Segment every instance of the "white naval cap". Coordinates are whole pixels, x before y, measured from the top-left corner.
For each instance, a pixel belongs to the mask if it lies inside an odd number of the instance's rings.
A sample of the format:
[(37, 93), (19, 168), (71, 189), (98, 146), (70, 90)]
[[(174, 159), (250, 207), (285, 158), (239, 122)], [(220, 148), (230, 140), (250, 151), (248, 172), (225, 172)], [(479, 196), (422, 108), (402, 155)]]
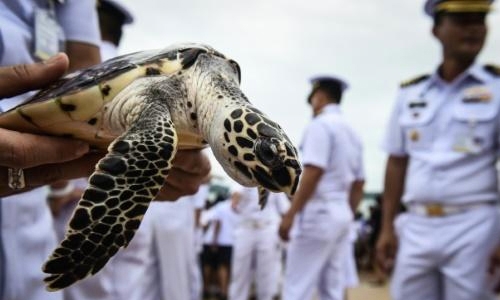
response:
[(457, 13), (480, 12), (488, 13), (491, 9), (491, 5), (495, 0), (427, 0), (424, 7), (424, 10), (427, 15), (434, 17), (436, 13), (444, 12), (453, 13)]

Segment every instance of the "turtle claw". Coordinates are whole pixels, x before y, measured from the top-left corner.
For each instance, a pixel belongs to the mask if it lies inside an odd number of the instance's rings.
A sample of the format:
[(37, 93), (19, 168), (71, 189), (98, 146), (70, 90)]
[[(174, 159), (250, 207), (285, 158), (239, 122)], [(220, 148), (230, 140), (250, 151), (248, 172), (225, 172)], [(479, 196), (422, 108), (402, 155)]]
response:
[(267, 203), (268, 198), (269, 194), (269, 191), (261, 186), (258, 187), (259, 199), (259, 205), (262, 211), (264, 209)]

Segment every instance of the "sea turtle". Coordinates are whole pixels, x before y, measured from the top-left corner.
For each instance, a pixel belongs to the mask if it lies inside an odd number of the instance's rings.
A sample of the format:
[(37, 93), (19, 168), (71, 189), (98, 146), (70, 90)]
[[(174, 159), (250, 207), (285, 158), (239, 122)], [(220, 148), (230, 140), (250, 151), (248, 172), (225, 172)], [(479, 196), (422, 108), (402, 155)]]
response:
[(160, 50), (144, 51), (117, 57), (96, 66), (67, 75), (52, 86), (39, 92), (29, 102), (0, 115), (0, 127), (19, 131), (70, 137), (87, 141), (96, 148), (107, 149), (107, 154), (99, 161), (86, 189), (74, 212), (65, 238), (43, 266), (43, 271), (51, 275), (45, 278), (48, 290), (58, 290), (99, 271), (120, 248), (127, 246), (139, 226), (151, 200), (156, 196), (166, 177), (177, 149), (203, 148), (209, 145), (217, 159), (229, 176), (244, 186), (259, 186), (263, 200), (266, 190), (293, 194), (297, 186), (301, 170), (296, 150), (279, 125), (269, 119), (251, 104), (239, 88), (240, 69), (237, 63), (208, 46), (195, 44), (181, 44)]

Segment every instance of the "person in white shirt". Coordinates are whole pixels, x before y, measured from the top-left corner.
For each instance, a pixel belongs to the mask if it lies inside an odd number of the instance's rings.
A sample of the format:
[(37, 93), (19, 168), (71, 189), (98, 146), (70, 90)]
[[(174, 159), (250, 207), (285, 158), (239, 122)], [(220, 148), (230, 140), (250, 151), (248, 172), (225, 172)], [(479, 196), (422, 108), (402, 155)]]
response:
[(240, 187), (233, 194), (233, 205), (236, 212), (240, 217), (237, 225), (236, 225), (229, 292), (229, 300), (246, 300), (249, 296), (251, 283), (255, 280), (257, 300), (270, 300), (277, 296), (281, 262), (281, 250), (280, 241), (277, 231), (281, 216), (289, 209), (289, 202), (284, 194), (270, 193), (265, 208), (261, 210), (259, 204), (259, 196), (257, 188)]
[[(99, 38), (95, 0), (67, 0), (62, 3), (58, 1), (24, 0), (5, 0), (0, 2), (0, 66), (30, 63), (46, 59), (64, 49), (69, 59), (69, 72), (100, 62), (98, 46)], [(46, 202), (47, 189), (41, 188), (0, 199), (0, 299), (4, 300), (31, 299), (57, 300), (62, 299), (62, 293), (48, 293), (45, 289), (41, 267), (57, 243), (49, 208)], [(25, 94), (0, 101), (0, 111), (5, 111), (24, 101), (29, 96)], [(48, 23), (37, 21), (37, 16), (50, 16)], [(35, 30), (48, 30), (45, 36), (34, 36)], [(44, 41), (51, 41), (47, 45)], [(64, 37), (57, 34), (63, 33)]]
[(312, 80), (313, 88), (308, 99), (313, 111), (314, 118), (306, 128), (301, 147), (301, 160), (304, 167), (297, 190), (292, 199), (291, 206), (284, 216), (279, 229), (280, 236), (285, 241), (289, 240), (282, 298), (284, 300), (310, 300), (316, 290), (320, 300), (343, 300), (345, 290), (344, 271), (345, 264), (344, 260), (349, 243), (349, 232), (353, 217), (351, 206), (352, 199), (359, 199), (363, 192), (364, 175), (361, 140), (342, 115), (339, 106), (343, 92), (347, 86), (346, 82), (335, 77), (320, 77)]
[[(490, 287), (487, 273), (491, 255), (498, 244), (500, 225), (498, 211), (498, 178), (495, 166), (500, 149), (499, 131), (500, 117), (500, 69), (478, 64), (476, 59), (483, 47), (487, 33), (486, 17), (493, 1), (427, 0), (424, 11), (435, 20), (431, 31), (442, 46), (442, 61), (433, 74), (421, 76), (402, 84), (388, 126), (383, 146), (388, 155), (383, 200), (382, 227), (377, 246), (378, 261), (387, 271), (394, 266), (393, 277), (391, 281), (391, 294), (394, 300), (430, 299), (437, 300), (496, 299)], [(396, 217), (400, 201), (406, 205), (408, 211)], [(498, 265), (500, 255), (497, 247), (496, 258), (492, 260)]]
[[(203, 253), (202, 258), (203, 262), (205, 283), (204, 288), (204, 297), (207, 298), (214, 294), (220, 299), (227, 299), (231, 268), (234, 240), (234, 233), (235, 227), (238, 222), (239, 216), (235, 213), (230, 200), (226, 199), (219, 202), (210, 208), (205, 219), (207, 229), (203, 238)], [(217, 283), (217, 289), (213, 290), (211, 287), (211, 279), (216, 279)]]

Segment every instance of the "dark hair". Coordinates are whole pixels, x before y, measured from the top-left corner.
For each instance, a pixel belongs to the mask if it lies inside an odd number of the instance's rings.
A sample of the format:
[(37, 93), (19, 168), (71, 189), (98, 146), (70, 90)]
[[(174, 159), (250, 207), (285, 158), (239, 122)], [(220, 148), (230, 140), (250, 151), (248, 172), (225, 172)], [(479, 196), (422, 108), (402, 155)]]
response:
[[(322, 85), (315, 90), (314, 93), (321, 90), (322, 91), (327, 95), (331, 102), (341, 104), (342, 92), (340, 85), (336, 84), (328, 84), (326, 85)], [(311, 97), (313, 94), (312, 92)]]
[(434, 23), (434, 26), (437, 26), (441, 24), (443, 17), (444, 13), (442, 12), (436, 12), (434, 15), (433, 19)]
[(122, 26), (124, 25), (126, 17), (121, 11), (117, 9), (112, 5), (105, 1), (100, 1), (98, 8), (99, 23), (102, 39), (109, 40), (118, 46), (120, 42), (122, 35)]

